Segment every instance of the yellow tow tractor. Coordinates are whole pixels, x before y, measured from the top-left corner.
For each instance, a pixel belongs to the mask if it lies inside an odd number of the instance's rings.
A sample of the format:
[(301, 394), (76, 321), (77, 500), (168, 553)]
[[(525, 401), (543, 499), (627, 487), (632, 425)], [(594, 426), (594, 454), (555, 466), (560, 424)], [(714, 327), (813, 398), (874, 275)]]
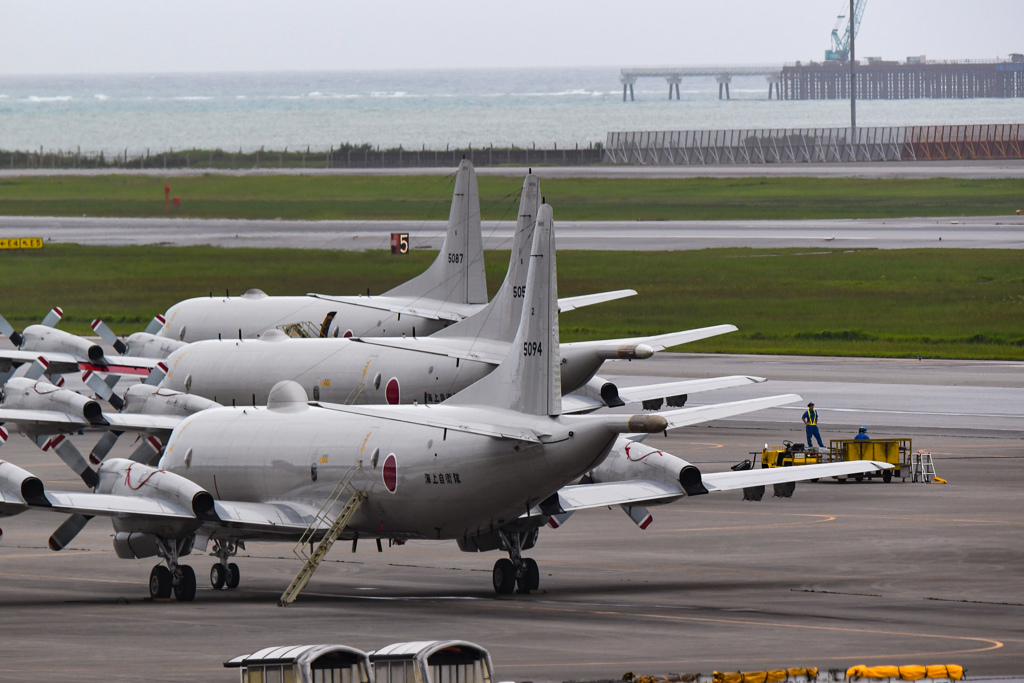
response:
[[(770, 447), (766, 443), (764, 448), (761, 452), (761, 468), (786, 467), (821, 463), (820, 455), (817, 449), (809, 449), (803, 444), (785, 440), (782, 446)], [(751, 455), (758, 455), (758, 452), (751, 452)]]

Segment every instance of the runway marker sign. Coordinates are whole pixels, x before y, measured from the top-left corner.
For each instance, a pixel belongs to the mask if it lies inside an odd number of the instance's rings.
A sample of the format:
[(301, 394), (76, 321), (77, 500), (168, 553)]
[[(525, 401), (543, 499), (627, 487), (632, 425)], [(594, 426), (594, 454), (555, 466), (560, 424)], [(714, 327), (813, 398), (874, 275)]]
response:
[(38, 249), (43, 247), (43, 238), (32, 237), (34, 238), (0, 238), (0, 249)]

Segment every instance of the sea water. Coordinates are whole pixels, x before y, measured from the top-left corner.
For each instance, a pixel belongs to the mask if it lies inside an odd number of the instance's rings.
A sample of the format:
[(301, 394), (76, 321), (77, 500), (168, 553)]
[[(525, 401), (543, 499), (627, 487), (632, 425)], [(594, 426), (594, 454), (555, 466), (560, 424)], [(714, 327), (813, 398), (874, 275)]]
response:
[[(680, 100), (668, 100), (668, 84), (661, 78), (640, 79), (634, 87), (635, 101), (623, 102), (618, 68), (559, 69), (419, 70), (387, 71), (38, 76), (0, 76), (0, 150), (35, 150), (134, 155), (171, 149), (276, 150), (325, 150), (345, 143), (406, 150), (496, 146), (581, 147), (604, 142), (609, 131), (848, 126), (850, 113), (848, 101), (768, 101), (765, 77), (733, 77), (730, 100), (719, 100), (714, 78), (684, 78)], [(1017, 99), (858, 101), (857, 122), (861, 126), (1004, 123), (1024, 122), (1024, 101)]]

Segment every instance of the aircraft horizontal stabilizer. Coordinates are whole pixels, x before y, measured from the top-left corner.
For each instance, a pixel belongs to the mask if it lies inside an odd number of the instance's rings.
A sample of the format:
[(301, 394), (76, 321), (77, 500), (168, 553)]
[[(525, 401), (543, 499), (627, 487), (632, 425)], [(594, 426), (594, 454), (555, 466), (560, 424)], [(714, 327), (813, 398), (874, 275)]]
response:
[(844, 462), (739, 471), (732, 471), (702, 474), (702, 481), (710, 492), (732, 490), (756, 486), (793, 482), (829, 477), (844, 476), (884, 470), (894, 468), (892, 464), (864, 460)]
[(629, 297), (634, 296), (638, 293), (632, 289), (622, 289), (613, 291), (570, 297), (563, 297), (558, 299), (558, 310), (561, 313), (592, 305)]
[(619, 358), (648, 358), (655, 352), (668, 348), (736, 331), (737, 327), (730, 324), (719, 325), (658, 335), (618, 339), (581, 342), (575, 342), (565, 345), (577, 350), (585, 350), (593, 348), (602, 349), (608, 348), (612, 350), (611, 354), (604, 356), (610, 359)]
[(760, 398), (668, 411), (657, 413), (667, 421), (669, 429), (677, 428), (724, 418), (788, 404), (802, 400), (798, 394), (785, 394)]

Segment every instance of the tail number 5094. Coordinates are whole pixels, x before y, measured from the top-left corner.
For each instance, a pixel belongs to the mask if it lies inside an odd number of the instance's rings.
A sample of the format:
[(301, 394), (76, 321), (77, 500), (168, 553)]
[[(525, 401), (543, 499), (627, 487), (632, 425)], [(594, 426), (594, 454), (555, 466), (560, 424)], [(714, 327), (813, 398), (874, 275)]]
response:
[(542, 346), (542, 342), (532, 342), (528, 341), (523, 343), (523, 352), (524, 356), (539, 356), (543, 354)]

